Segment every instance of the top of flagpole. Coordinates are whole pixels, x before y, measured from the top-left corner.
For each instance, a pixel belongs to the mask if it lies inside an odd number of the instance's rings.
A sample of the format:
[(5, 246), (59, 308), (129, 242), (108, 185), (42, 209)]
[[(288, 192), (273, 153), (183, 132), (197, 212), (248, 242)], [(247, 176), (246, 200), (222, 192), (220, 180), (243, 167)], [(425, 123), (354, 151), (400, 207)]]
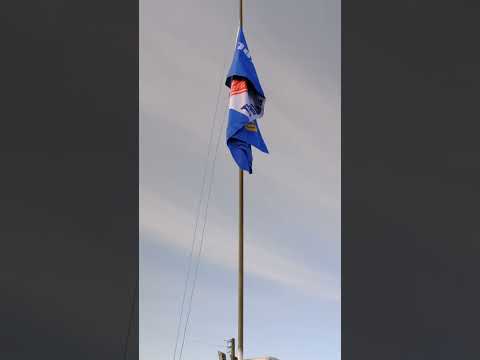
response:
[(239, 20), (240, 28), (244, 27), (243, 26), (243, 0), (239, 0), (240, 11), (239, 12)]

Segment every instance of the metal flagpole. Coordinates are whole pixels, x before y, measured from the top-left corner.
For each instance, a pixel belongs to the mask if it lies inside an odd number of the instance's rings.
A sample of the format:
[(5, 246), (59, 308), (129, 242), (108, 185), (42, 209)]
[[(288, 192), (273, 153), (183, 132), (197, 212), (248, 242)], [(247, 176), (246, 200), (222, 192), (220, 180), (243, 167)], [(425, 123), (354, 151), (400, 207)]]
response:
[(238, 262), (239, 260), (238, 287), (238, 359), (243, 360), (243, 271), (244, 273), (243, 264), (243, 249), (244, 245), (243, 232), (243, 170), (239, 168), (239, 249), (238, 256), (239, 254)]
[[(243, 201), (243, 170), (239, 167), (239, 245), (238, 260), (239, 264), (238, 283), (238, 360), (243, 360), (243, 254), (244, 243), (243, 234), (243, 210), (244, 206)], [(243, 28), (243, 0), (239, 0), (239, 19), (240, 27)]]

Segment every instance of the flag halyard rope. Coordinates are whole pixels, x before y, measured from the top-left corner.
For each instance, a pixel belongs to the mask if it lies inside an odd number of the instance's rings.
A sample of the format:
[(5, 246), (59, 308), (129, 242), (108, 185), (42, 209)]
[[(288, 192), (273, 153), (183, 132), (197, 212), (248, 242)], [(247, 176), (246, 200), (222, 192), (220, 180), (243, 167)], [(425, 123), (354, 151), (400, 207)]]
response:
[[(210, 133), (207, 153), (200, 194), (197, 205), (195, 223), (192, 238), (192, 243), (189, 256), (187, 274), (184, 285), (181, 305), (176, 335), (174, 352), (173, 356), (173, 360), (177, 359), (177, 353), (182, 323), (187, 292), (192, 269), (193, 257), (195, 247), (197, 240), (196, 234), (198, 228), (203, 199), (206, 187), (208, 168), (213, 140), (213, 135), (217, 122), (216, 122), (221, 93), (223, 85), (223, 74), (225, 71), (227, 56), (224, 57), (223, 73), (218, 77), (221, 79), (218, 90), (215, 108), (213, 115)], [(210, 175), (204, 220), (198, 253), (196, 259), (195, 271), (192, 286), (190, 293), (188, 307), (178, 359), (182, 359), (185, 340), (190, 318), (191, 310), (198, 273), (200, 259), (202, 255), (205, 232), (206, 221), (207, 223), (209, 201), (212, 188), (213, 179), (220, 138), (223, 129), (226, 122), (226, 114), (224, 114), (224, 120), (220, 128), (215, 147), (214, 157)]]

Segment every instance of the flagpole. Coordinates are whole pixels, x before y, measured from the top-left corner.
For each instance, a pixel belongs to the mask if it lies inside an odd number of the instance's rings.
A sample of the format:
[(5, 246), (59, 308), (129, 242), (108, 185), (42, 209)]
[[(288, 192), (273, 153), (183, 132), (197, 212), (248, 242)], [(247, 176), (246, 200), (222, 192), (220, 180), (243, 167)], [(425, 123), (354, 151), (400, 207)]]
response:
[[(243, 267), (244, 263), (243, 259), (244, 255), (243, 222), (244, 199), (243, 192), (243, 170), (239, 167), (239, 242), (238, 261), (239, 265), (238, 272), (238, 360), (243, 360), (243, 311), (243, 274), (244, 270)], [(239, 20), (240, 28), (244, 27), (243, 26), (243, 0), (239, 0)]]
[(239, 13), (240, 27), (243, 27), (243, 0), (239, 0)]
[(243, 201), (243, 170), (239, 168), (239, 248), (238, 257), (239, 266), (238, 279), (238, 359), (243, 360), (243, 275), (244, 269), (243, 267), (244, 263), (243, 259), (244, 255), (243, 252), (244, 248), (243, 229), (243, 210), (244, 206)]

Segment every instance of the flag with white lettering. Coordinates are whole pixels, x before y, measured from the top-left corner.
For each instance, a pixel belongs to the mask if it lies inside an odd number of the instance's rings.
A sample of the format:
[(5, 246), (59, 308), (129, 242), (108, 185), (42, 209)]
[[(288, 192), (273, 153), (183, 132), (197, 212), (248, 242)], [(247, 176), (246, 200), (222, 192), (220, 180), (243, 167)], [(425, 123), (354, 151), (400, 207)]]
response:
[(252, 172), (252, 145), (264, 153), (268, 153), (267, 147), (263, 139), (256, 120), (263, 116), (265, 97), (259, 81), (242, 29), (241, 27), (238, 33), (234, 57), (229, 71), (226, 78), (226, 84), (230, 89), (230, 94), (227, 133), (227, 144), (234, 159), (238, 166), (251, 174)]

